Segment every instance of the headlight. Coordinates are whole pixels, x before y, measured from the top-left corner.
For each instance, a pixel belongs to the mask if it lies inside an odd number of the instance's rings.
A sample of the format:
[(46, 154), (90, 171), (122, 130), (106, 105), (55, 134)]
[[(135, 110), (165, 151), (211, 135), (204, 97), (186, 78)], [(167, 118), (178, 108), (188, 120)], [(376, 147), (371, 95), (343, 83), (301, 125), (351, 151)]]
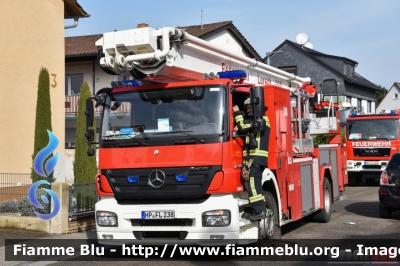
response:
[(112, 212), (101, 211), (97, 211), (96, 214), (97, 222), (98, 226), (113, 227), (117, 227), (118, 225), (118, 219), (116, 214)]
[(229, 226), (230, 224), (231, 218), (230, 211), (228, 210), (215, 210), (211, 211), (207, 211), (202, 214), (202, 219), (203, 227), (220, 227)]

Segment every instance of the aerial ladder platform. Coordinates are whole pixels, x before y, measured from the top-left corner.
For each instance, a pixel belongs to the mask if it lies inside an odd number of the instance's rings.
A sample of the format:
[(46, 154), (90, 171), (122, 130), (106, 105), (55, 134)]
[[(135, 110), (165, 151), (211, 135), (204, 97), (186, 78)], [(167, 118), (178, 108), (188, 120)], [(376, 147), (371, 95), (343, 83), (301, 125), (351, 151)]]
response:
[(311, 135), (333, 133), (340, 130), (340, 124), (336, 118), (334, 106), (332, 102), (325, 105), (324, 110), (324, 115), (317, 115), (310, 106), (310, 99), (314, 99), (317, 95), (317, 86), (313, 85), (309, 77), (302, 78), (248, 57), (241, 53), (235, 52), (226, 47), (222, 47), (188, 34), (185, 30), (175, 27), (165, 27), (158, 29), (146, 27), (134, 29), (104, 33), (102, 38), (95, 43), (101, 53), (100, 65), (108, 74), (123, 75), (131, 74), (134, 79), (145, 80), (162, 83), (189, 81), (218, 78), (216, 72), (235, 70), (245, 70), (248, 76), (243, 82), (261, 86), (266, 86), (270, 85), (282, 87), (291, 91), (291, 105), (283, 112), (291, 112), (293, 127), (297, 133), (297, 137), (293, 139), (294, 152), (302, 154), (313, 151), (313, 143)]

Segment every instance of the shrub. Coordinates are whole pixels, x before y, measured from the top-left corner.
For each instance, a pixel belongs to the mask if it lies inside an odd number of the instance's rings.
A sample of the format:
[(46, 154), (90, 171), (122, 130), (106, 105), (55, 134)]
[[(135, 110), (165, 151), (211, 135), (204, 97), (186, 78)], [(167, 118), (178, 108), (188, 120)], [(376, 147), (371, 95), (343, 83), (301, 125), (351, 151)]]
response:
[(17, 207), (18, 201), (14, 200), (7, 200), (0, 203), (0, 213), (16, 213), (18, 212)]
[(329, 135), (327, 134), (319, 134), (321, 135), (316, 135), (313, 139), (313, 143), (314, 145), (327, 144), (329, 143)]
[(17, 212), (22, 216), (36, 216), (35, 212), (34, 211), (44, 214), (47, 212), (47, 204), (44, 203), (41, 198), (41, 195), (47, 196), (46, 192), (40, 189), (39, 188), (36, 192), (36, 197), (41, 205), (44, 207), (42, 208), (37, 208), (32, 205), (28, 197), (28, 195), (25, 195), (18, 201), (17, 206)]
[[(50, 86), (50, 79), (48, 70), (45, 68), (41, 68), (38, 81), (37, 101), (36, 106), (36, 115), (34, 137), (34, 150), (32, 156), (32, 162), (33, 162), (38, 152), (48, 145), (49, 139), (48, 135), (47, 130), (52, 131), (51, 114)], [(47, 178), (40, 175), (36, 173), (32, 166), (31, 173), (32, 183), (33, 183), (39, 180), (47, 180)]]
[(96, 187), (91, 184), (86, 183), (81, 185), (75, 186), (75, 187), (71, 195), (72, 197), (71, 202), (71, 206), (75, 212), (83, 211), (88, 210), (94, 209), (96, 193), (95, 188)]

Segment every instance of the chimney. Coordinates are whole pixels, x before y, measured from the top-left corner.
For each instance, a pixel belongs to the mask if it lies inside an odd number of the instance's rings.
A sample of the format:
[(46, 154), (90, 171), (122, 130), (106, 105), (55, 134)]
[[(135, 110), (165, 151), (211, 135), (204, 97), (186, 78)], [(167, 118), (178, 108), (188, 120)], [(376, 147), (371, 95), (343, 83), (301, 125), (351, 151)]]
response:
[(150, 26), (146, 23), (140, 23), (138, 24), (137, 25), (138, 30), (140, 28), (145, 28)]

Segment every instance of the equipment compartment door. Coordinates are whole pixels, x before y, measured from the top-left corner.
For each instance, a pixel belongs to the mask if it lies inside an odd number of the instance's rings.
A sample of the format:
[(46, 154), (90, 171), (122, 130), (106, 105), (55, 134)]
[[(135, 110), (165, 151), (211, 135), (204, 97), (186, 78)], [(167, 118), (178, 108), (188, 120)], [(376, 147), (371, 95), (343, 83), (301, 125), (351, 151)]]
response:
[(314, 209), (313, 206), (313, 194), (312, 187), (313, 189), (312, 182), (312, 167), (311, 163), (309, 164), (302, 164), (300, 167), (301, 181), (302, 201), (302, 207), (303, 215), (307, 214), (308, 213)]
[(338, 197), (339, 193), (338, 182), (338, 167), (337, 160), (338, 162), (337, 154), (337, 150), (335, 149), (331, 149), (331, 169), (332, 173), (333, 191), (333, 196), (334, 198)]

